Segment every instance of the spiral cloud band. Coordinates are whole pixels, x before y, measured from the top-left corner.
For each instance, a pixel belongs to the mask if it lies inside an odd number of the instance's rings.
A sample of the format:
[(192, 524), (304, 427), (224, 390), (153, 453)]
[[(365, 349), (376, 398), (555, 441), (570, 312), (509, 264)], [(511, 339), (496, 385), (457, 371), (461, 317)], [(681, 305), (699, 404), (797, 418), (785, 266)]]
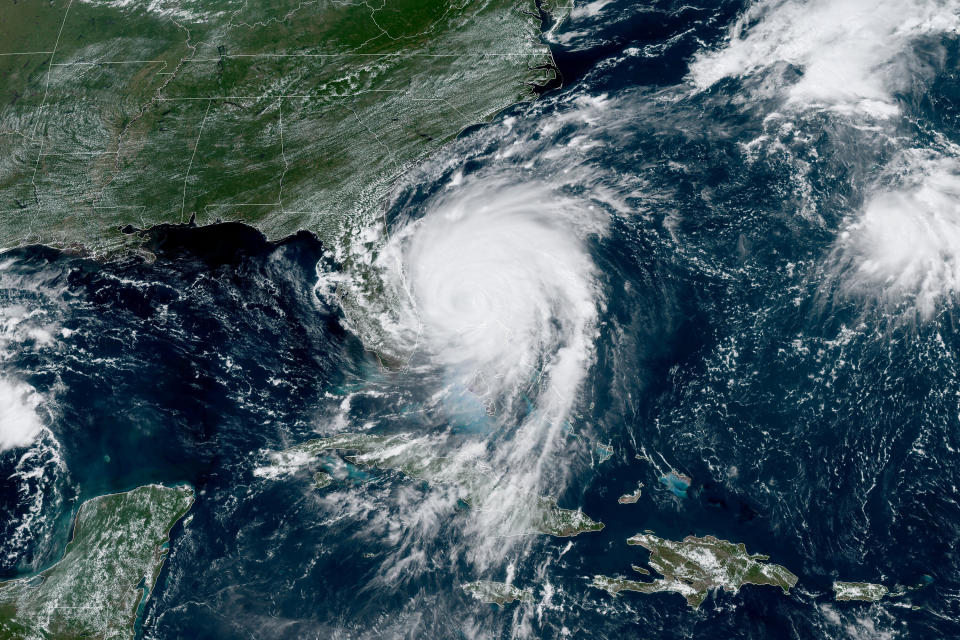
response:
[[(346, 323), (373, 351), (395, 358), (399, 376), (422, 385), (438, 407), (463, 404), (443, 400), (470, 396), (483, 408), (489, 428), (482, 437), (448, 442), (423, 434), (423, 451), (445, 449), (448, 461), (471, 459), (489, 469), (475, 513), (478, 530), (523, 530), (522, 515), (532, 503), (563, 488), (563, 478), (556, 475), (555, 456), (580, 387), (592, 363), (601, 300), (595, 267), (589, 251), (589, 239), (603, 234), (603, 222), (592, 206), (551, 186), (515, 184), (493, 176), (450, 186), (419, 209), (420, 217), (400, 221), (364, 265), (354, 257), (353, 269), (321, 271), (318, 292), (323, 298), (342, 302)], [(457, 416), (448, 415), (450, 428)]]
[[(590, 352), (587, 334), (596, 317), (593, 267), (580, 239), (570, 231), (578, 208), (573, 200), (553, 197), (544, 190), (514, 187), (493, 193), (479, 188), (441, 198), (423, 218), (406, 226), (392, 237), (383, 255), (383, 264), (394, 287), (405, 287), (408, 293), (404, 335), (418, 335), (421, 354), (428, 362), (442, 365), (454, 379), (486, 399), (508, 410), (518, 391), (528, 389), (546, 378), (545, 390), (553, 397), (569, 397), (577, 388)], [(551, 398), (550, 410), (559, 409)]]

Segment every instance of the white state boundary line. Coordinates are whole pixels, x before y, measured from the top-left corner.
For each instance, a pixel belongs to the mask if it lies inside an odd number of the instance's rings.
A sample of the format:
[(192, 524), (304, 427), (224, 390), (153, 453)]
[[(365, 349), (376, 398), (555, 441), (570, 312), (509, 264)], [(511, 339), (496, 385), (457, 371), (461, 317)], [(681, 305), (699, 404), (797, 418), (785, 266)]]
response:
[[(221, 57), (213, 58), (195, 58), (183, 60), (186, 64), (195, 62), (214, 63), (220, 62), (224, 59), (237, 58), (341, 58), (358, 57), (396, 57), (413, 58), (417, 57), (440, 58), (487, 57), (542, 57), (546, 55), (546, 51), (538, 51), (511, 53), (499, 52), (469, 52), (445, 54), (438, 54), (414, 52), (397, 52), (388, 53), (337, 53), (321, 54), (299, 53), (262, 53), (240, 54), (225, 54)], [(168, 61), (158, 60), (99, 60), (73, 61), (56, 63), (52, 66), (92, 65), (107, 64), (133, 64), (164, 63)], [(14, 52), (0, 55), (30, 55), (51, 52)]]
[[(69, 0), (67, 7), (65, 11), (54, 47), (50, 54), (50, 59), (46, 76), (44, 94), (37, 112), (31, 138), (35, 139), (37, 130), (40, 123), (48, 94), (55, 54), (58, 47), (59, 43), (73, 0)], [(41, 138), (40, 147), (31, 180), (31, 185), (33, 185), (35, 198), (37, 197), (35, 178), (43, 155), (44, 140)], [(38, 199), (36, 204), (39, 212), (41, 205)]]
[(208, 103), (203, 119), (200, 125), (199, 130), (193, 150), (184, 179), (180, 220), (183, 224), (183, 219), (185, 207), (185, 201), (188, 181), (192, 166), (202, 134), (206, 119), (213, 101), (211, 99)]

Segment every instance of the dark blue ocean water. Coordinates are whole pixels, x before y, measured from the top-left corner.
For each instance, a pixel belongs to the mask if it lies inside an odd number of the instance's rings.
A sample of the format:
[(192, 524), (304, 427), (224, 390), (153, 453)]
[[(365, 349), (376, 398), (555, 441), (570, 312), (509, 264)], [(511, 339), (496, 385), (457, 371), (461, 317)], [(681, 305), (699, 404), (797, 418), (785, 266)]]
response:
[[(424, 557), (407, 569), (400, 560), (409, 538), (407, 504), (427, 500), (431, 487), (391, 470), (359, 469), (332, 455), (326, 462), (342, 472), (326, 492), (311, 488), (313, 468), (272, 480), (254, 474), (272, 452), (342, 428), (336, 420), (406, 431), (452, 427), (459, 438), (482, 438), (492, 428), (471, 394), (454, 395), (441, 417), (422, 410), (426, 383), (385, 370), (334, 308), (313, 291), (324, 247), (307, 232), (273, 244), (242, 224), (153, 229), (144, 235), (154, 260), (132, 257), (103, 262), (39, 247), (17, 249), (0, 256), (0, 302), (6, 318), (35, 313), (4, 334), (2, 372), (30, 385), (44, 398), (45, 457), (23, 462), (26, 447), (0, 453), (0, 569), (6, 577), (34, 571), (56, 560), (78, 503), (93, 496), (150, 482), (191, 482), (199, 494), (188, 524), (173, 529), (170, 556), (145, 610), (143, 638), (340, 637), (944, 638), (960, 636), (960, 503), (960, 337), (951, 282), (934, 264), (953, 262), (950, 212), (898, 221), (890, 247), (907, 246), (887, 277), (870, 280), (859, 261), (867, 253), (882, 272), (890, 251), (883, 234), (849, 255), (840, 240), (883, 182), (906, 148), (946, 154), (960, 141), (957, 34), (919, 35), (894, 54), (911, 60), (889, 93), (899, 115), (882, 119), (839, 108), (792, 107), (783, 92), (802, 78), (804, 58), (692, 88), (687, 73), (697, 52), (722, 48), (730, 26), (746, 9), (744, 2), (689, 3), (592, 3), (561, 25), (550, 42), (565, 85), (465, 133), (438, 159), (409, 175), (390, 204), (387, 224), (399, 228), (447, 188), (449, 158), (461, 156), (463, 175), (480, 180), (494, 170), (524, 179), (524, 165), (585, 135), (597, 143), (575, 158), (532, 170), (544, 181), (561, 169), (588, 168), (591, 178), (562, 188), (606, 208), (607, 230), (588, 240), (602, 299), (592, 361), (569, 419), (571, 478), (558, 495), (561, 507), (582, 508), (605, 529), (566, 540), (541, 536), (512, 566), (515, 584), (533, 588), (536, 603), (503, 608), (477, 603), (459, 589), (461, 582), (483, 578), (469, 558), (465, 504), (422, 526), (429, 534), (412, 547)], [(791, 595), (758, 586), (714, 594), (694, 613), (677, 594), (611, 596), (588, 586), (593, 574), (627, 575), (647, 554), (624, 539), (648, 528), (666, 539), (708, 534), (744, 544), (800, 576)], [(925, 587), (877, 604), (833, 602), (834, 579)], [(928, 289), (890, 288), (922, 257)], [(749, 24), (760, 27), (800, 2), (772, 3)], [(47, 466), (39, 480), (16, 475), (17, 465)], [(636, 505), (616, 502), (640, 482), (645, 486)], [(930, 287), (939, 287), (932, 314), (920, 307)], [(511, 158), (501, 152), (517, 140), (531, 145)], [(612, 444), (614, 454), (601, 463), (596, 444)], [(351, 393), (369, 388), (394, 390), (384, 395)], [(932, 224), (932, 235), (910, 235)], [(39, 498), (42, 515), (28, 515)]]

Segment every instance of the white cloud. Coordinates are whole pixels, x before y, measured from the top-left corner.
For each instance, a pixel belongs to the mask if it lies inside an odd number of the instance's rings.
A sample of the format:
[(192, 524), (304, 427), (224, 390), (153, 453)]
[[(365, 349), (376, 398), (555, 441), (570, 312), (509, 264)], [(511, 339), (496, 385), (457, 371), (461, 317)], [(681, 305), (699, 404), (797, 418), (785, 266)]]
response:
[(44, 428), (37, 414), (37, 408), (40, 402), (40, 397), (32, 387), (26, 384), (0, 378), (0, 451), (27, 446), (33, 443)]

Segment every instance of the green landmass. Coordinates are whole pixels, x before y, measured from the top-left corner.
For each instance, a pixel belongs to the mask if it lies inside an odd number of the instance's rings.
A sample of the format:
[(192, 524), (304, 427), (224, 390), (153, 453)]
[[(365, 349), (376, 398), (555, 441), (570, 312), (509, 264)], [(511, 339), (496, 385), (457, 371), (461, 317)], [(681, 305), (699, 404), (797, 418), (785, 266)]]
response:
[(862, 582), (850, 582), (834, 581), (833, 586), (836, 601), (843, 601), (855, 600), (862, 601), (877, 601), (888, 595), (889, 590), (885, 585)]
[[(259, 475), (268, 476), (275, 475), (274, 471), (293, 469), (327, 452), (336, 450), (352, 452), (343, 458), (355, 465), (393, 470), (429, 483), (457, 487), (463, 502), (469, 506), (478, 505), (495, 484), (495, 479), (477, 461), (433, 455), (405, 434), (391, 436), (347, 433), (330, 437), (311, 440), (271, 455), (271, 469), (262, 470)], [(580, 510), (558, 508), (555, 498), (531, 496), (529, 512), (520, 515), (524, 526), (531, 530), (519, 532), (539, 533), (559, 537), (572, 537), (586, 532), (601, 531), (604, 527), (603, 523), (594, 521)]]
[(914, 591), (922, 589), (930, 585), (934, 581), (931, 576), (925, 575), (920, 583), (909, 585), (896, 585), (891, 588), (879, 583), (835, 581), (833, 587), (836, 601), (878, 601), (884, 598), (898, 598), (903, 597)]
[(0, 583), (0, 638), (46, 639), (91, 638), (112, 639), (133, 638), (138, 610), (150, 595), (167, 554), (170, 530), (189, 510), (194, 500), (194, 491), (188, 486), (169, 487), (149, 485), (126, 492), (94, 498), (82, 504), (75, 520), (72, 538), (59, 562), (35, 576)]
[(0, 0), (0, 249), (28, 243), (84, 248), (99, 253), (130, 247), (138, 238), (118, 231), (127, 224), (140, 229), (163, 223), (244, 221), (276, 239), (306, 228), (330, 242), (375, 218), (385, 195), (399, 176), (466, 127), (485, 120), (512, 104), (536, 97), (535, 89), (556, 78), (550, 50), (542, 41), (535, 0), (385, 0), (376, 4), (327, 0), (153, 0)]
[(535, 532), (542, 533), (556, 537), (572, 537), (587, 532), (596, 532), (605, 528), (603, 523), (594, 521), (580, 510), (563, 509), (556, 506), (556, 500), (551, 497), (544, 497), (539, 500), (536, 507), (537, 511), (532, 525)]
[(799, 578), (782, 566), (766, 563), (768, 556), (747, 553), (744, 543), (736, 544), (710, 536), (698, 537), (690, 536), (679, 542), (662, 539), (650, 533), (642, 533), (627, 539), (628, 544), (642, 546), (650, 551), (649, 565), (663, 577), (650, 582), (630, 580), (622, 577), (594, 576), (592, 586), (606, 590), (613, 596), (622, 591), (634, 591), (642, 593), (674, 592), (683, 596), (691, 608), (698, 608), (711, 590), (719, 588), (736, 593), (744, 584), (778, 586), (787, 594)]
[(332, 485), (333, 479), (331, 475), (325, 472), (320, 472), (316, 472), (313, 477), (314, 481), (314, 487), (318, 489), (322, 489)]
[(481, 602), (503, 606), (515, 601), (530, 602), (534, 599), (532, 593), (529, 589), (521, 589), (505, 583), (488, 581), (478, 581), (460, 585), (465, 592)]

